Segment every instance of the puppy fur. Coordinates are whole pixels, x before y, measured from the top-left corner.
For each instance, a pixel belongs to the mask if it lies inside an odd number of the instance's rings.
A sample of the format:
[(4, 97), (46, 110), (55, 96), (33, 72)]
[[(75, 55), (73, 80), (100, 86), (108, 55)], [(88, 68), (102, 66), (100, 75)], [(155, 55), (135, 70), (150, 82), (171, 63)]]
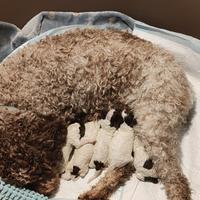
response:
[[(157, 174), (164, 185), (169, 200), (187, 200), (191, 199), (189, 184), (181, 169), (178, 154), (180, 129), (193, 105), (193, 97), (191, 89), (182, 68), (168, 52), (148, 42), (128, 33), (115, 30), (81, 29), (76, 29), (57, 36), (48, 37), (37, 43), (20, 50), (0, 64), (0, 104), (6, 106), (14, 106), (19, 112), (0, 110), (0, 175), (3, 179), (16, 185), (24, 186), (46, 194), (52, 193), (58, 185), (58, 173), (57, 169), (61, 160), (61, 153), (66, 137), (66, 127), (77, 112), (84, 108), (89, 120), (93, 121), (98, 118), (102, 111), (126, 105), (133, 111), (138, 123), (135, 127), (135, 132), (143, 143), (148, 154), (153, 160)], [(93, 199), (100, 199), (101, 191), (98, 184), (89, 192), (95, 194)], [(121, 176), (111, 176), (106, 176), (120, 184)], [(123, 167), (122, 174), (128, 169)], [(107, 188), (107, 192), (112, 191), (112, 188)], [(47, 189), (49, 186), (52, 190)], [(103, 184), (103, 180), (99, 184)]]
[[(89, 169), (89, 164), (91, 160), (94, 150), (94, 144), (91, 144), (90, 141), (94, 142), (95, 141), (96, 141), (97, 134), (99, 130), (99, 123), (96, 121), (91, 121), (93, 122), (89, 122), (85, 123), (85, 132), (84, 137), (81, 138), (80, 143), (82, 142), (86, 143), (85, 144), (77, 149), (75, 145), (75, 149), (76, 148), (72, 157), (72, 164), (69, 164), (73, 167), (71, 169), (67, 167), (66, 172), (66, 176), (69, 181), (69, 173), (71, 174), (71, 178), (72, 180), (76, 180), (80, 177), (84, 177), (87, 173)], [(62, 176), (65, 177), (65, 174)], [(77, 142), (79, 143), (78, 139)], [(71, 124), (74, 125), (76, 124)]]
[(109, 170), (110, 170), (121, 167), (133, 161), (132, 155), (133, 145), (134, 134), (133, 127), (129, 126), (129, 125), (133, 124), (133, 116), (129, 121), (127, 116), (124, 118), (126, 119), (115, 132), (110, 144), (109, 151), (108, 160), (109, 166)]
[(135, 137), (134, 140), (133, 150), (134, 154), (134, 166), (136, 170), (135, 174), (138, 179), (142, 181), (157, 183), (158, 182), (157, 175), (155, 170), (153, 161), (149, 158), (148, 154), (146, 153), (143, 145), (137, 137)]

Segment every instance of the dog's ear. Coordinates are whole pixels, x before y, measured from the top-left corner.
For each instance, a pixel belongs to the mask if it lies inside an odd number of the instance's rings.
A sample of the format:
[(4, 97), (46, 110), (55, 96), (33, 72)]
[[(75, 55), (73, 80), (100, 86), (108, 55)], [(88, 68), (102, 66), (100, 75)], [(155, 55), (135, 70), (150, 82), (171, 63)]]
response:
[(125, 116), (124, 120), (127, 125), (131, 127), (132, 127), (137, 124), (137, 120), (135, 119), (133, 114), (131, 113), (129, 114), (126, 116)]
[(117, 130), (124, 121), (123, 118), (121, 114), (121, 111), (117, 110), (115, 110), (112, 116), (110, 121), (110, 125), (111, 127), (115, 127)]

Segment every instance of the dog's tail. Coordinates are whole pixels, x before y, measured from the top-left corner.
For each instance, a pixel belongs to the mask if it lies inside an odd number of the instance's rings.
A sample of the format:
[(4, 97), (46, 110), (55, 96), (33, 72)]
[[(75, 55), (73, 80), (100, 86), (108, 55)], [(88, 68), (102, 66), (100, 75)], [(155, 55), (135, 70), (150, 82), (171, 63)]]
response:
[(116, 168), (116, 169), (107, 171), (105, 175), (96, 185), (92, 187), (90, 191), (86, 192), (79, 196), (78, 200), (106, 200), (110, 197), (112, 193), (118, 189), (118, 187), (125, 183), (126, 180), (130, 178), (130, 176), (134, 173), (135, 169), (132, 163), (127, 164), (127, 165), (120, 168)]

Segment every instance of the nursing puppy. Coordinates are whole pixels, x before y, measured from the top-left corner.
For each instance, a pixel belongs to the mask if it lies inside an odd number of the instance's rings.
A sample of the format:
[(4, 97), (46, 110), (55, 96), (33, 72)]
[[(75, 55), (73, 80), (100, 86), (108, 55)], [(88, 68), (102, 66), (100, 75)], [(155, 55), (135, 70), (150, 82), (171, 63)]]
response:
[(123, 121), (124, 121), (120, 126), (118, 130), (117, 129), (113, 137), (110, 145), (109, 152), (108, 160), (109, 166), (108, 170), (113, 170), (113, 169), (122, 167), (133, 161), (132, 155), (133, 145), (134, 134), (133, 127), (136, 123), (136, 119), (135, 121), (134, 116), (132, 113), (127, 113), (129, 114), (124, 113), (123, 116), (124, 117)]
[(133, 151), (134, 153), (134, 166), (136, 171), (135, 172), (137, 178), (142, 181), (147, 182), (158, 183), (158, 179), (154, 165), (153, 161), (149, 157), (145, 150), (144, 146), (143, 145), (140, 141), (138, 137), (136, 136), (134, 139)]
[(65, 172), (62, 177), (67, 180), (73, 179), (71, 180), (77, 180), (79, 176), (83, 178), (88, 172), (89, 168), (89, 164), (91, 160), (93, 154), (94, 148), (94, 144), (89, 144), (88, 140), (89, 141), (93, 142), (96, 141), (97, 134), (99, 129), (99, 125), (97, 121), (92, 121), (94, 122), (89, 122), (85, 123), (85, 133), (83, 137), (82, 138), (82, 142), (83, 140), (85, 144), (80, 147), (81, 146), (77, 146), (80, 148), (75, 148), (74, 153), (69, 163), (70, 164), (67, 164)]
[[(193, 106), (193, 94), (182, 67), (168, 52), (154, 45), (131, 34), (117, 30), (84, 29), (73, 29), (63, 34), (46, 38), (36, 44), (30, 45), (20, 50), (0, 64), (0, 104), (6, 106), (12, 106), (18, 109), (18, 113), (0, 109), (0, 175), (4, 181), (31, 189), (48, 195), (54, 193), (59, 184), (60, 166), (62, 162), (62, 149), (66, 140), (66, 127), (70, 124), (74, 114), (83, 107), (90, 121), (99, 120), (102, 110), (116, 107), (121, 105), (129, 107), (134, 113), (138, 123), (135, 128), (135, 134), (139, 136), (148, 154), (152, 159), (158, 176), (164, 185), (169, 200), (176, 200), (191, 199), (189, 184), (181, 169), (178, 151), (180, 136), (180, 130), (187, 119), (189, 113)], [(110, 172), (99, 184), (90, 191), (87, 199), (104, 199), (113, 192), (112, 184), (107, 188), (109, 181), (115, 180), (115, 189), (125, 177), (116, 176)], [(130, 167), (121, 167), (120, 175), (130, 175)], [(107, 183), (103, 184), (105, 179)]]
[(67, 142), (65, 146), (64, 146), (62, 151), (63, 153), (64, 162), (64, 166), (66, 166), (69, 159), (71, 152), (72, 154), (73, 148), (77, 149), (81, 147), (86, 144), (93, 143), (94, 141), (94, 139), (89, 137), (84, 137), (85, 133), (85, 125), (81, 125), (78, 123), (74, 123), (70, 125), (69, 125), (67, 129)]
[(89, 182), (93, 180), (100, 175), (102, 171), (108, 164), (108, 155), (110, 143), (112, 139), (113, 135), (116, 130), (121, 124), (123, 121), (123, 119), (120, 111), (115, 110), (111, 109), (107, 114), (106, 118), (104, 119), (99, 120), (100, 128), (98, 132), (98, 133), (95, 146), (94, 149), (94, 153), (91, 160), (90, 164), (90, 168), (95, 168), (96, 172), (95, 172), (94, 176), (89, 179)]

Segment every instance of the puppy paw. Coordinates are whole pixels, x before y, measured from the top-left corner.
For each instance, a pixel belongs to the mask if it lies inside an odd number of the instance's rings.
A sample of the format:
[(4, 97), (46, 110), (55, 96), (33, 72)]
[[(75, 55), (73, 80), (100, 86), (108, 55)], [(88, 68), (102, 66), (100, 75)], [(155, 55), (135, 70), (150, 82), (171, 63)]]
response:
[(66, 173), (62, 174), (61, 178), (65, 180), (70, 181), (71, 180), (71, 176), (70, 172), (64, 172)]
[(153, 176), (155, 175), (153, 173), (151, 177), (151, 174), (141, 173), (136, 172), (136, 178), (141, 181), (146, 182), (150, 182), (156, 184), (159, 182), (157, 177)]
[(82, 169), (80, 172), (80, 177), (84, 178), (87, 174), (89, 170), (89, 168), (84, 168), (86, 169)]

